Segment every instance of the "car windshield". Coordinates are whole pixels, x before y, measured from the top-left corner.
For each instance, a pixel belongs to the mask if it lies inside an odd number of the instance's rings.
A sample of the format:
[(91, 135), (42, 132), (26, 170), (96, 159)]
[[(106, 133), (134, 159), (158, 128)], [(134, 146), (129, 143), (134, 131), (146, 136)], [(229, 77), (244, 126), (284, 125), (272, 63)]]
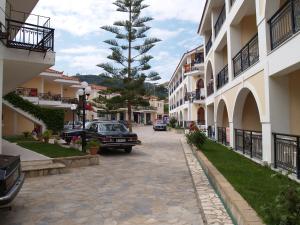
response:
[(155, 123), (159, 124), (163, 124), (163, 121), (159, 120)]
[(99, 124), (99, 129), (100, 131), (109, 132), (126, 132), (127, 130), (125, 126), (121, 124)]

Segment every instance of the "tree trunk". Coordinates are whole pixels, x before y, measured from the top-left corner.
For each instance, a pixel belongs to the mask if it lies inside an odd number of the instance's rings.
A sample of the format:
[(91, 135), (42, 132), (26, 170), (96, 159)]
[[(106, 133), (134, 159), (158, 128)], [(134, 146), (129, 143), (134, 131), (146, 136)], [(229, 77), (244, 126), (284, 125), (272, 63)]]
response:
[(132, 107), (130, 103), (129, 102), (127, 106), (128, 110), (128, 127), (130, 132), (132, 132)]
[[(132, 33), (132, 28), (131, 24), (132, 20), (132, 8), (131, 10), (132, 5), (130, 5), (129, 12), (129, 20), (130, 24), (129, 33), (128, 43), (129, 41), (128, 58), (128, 82), (131, 82), (131, 53), (132, 41), (131, 37)], [(127, 105), (128, 109), (128, 119), (129, 131), (132, 132), (132, 120), (131, 116), (132, 112), (132, 106), (129, 100)]]

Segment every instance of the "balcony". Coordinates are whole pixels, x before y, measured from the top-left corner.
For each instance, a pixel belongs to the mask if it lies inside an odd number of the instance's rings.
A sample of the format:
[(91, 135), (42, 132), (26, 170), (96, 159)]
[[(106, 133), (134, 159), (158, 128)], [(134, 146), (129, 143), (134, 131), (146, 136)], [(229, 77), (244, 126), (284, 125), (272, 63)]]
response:
[[(54, 51), (54, 29), (50, 28), (50, 18), (21, 12), (15, 11), (10, 11), (11, 16), (8, 18), (6, 18), (6, 25), (0, 23), (1, 28), (0, 31), (0, 37), (2, 42), (9, 48), (23, 49), (26, 50), (40, 52)], [(24, 22), (26, 19), (31, 23)]]
[(233, 59), (234, 75), (234, 77), (236, 77), (249, 68), (257, 62), (259, 61), (259, 53), (258, 38), (258, 34), (256, 34), (240, 51)]
[(216, 38), (219, 33), (226, 19), (226, 10), (225, 3), (224, 5), (215, 24), (214, 26), (215, 32), (215, 36)]
[(217, 78), (217, 89), (219, 89), (228, 83), (228, 65), (227, 65), (218, 73)]
[(286, 170), (294, 174), (296, 174), (298, 179), (300, 179), (300, 136), (287, 134), (281, 134), (275, 133), (273, 134), (274, 138), (274, 167)]
[(271, 18), (268, 22), (269, 22), (270, 28), (271, 48), (272, 50), (276, 48), (295, 34), (300, 31), (300, 0), (288, 0)]
[(206, 51), (206, 56), (210, 50), (212, 46), (212, 36), (209, 37), (211, 38), (209, 38), (205, 47)]
[(236, 129), (235, 132), (235, 150), (241, 152), (245, 155), (247, 155), (251, 157), (251, 158), (255, 158), (259, 160), (262, 160), (262, 133), (257, 131), (251, 131)]
[(16, 94), (18, 94), (20, 96), (27, 98), (27, 100), (28, 100), (34, 103), (41, 104), (41, 101), (53, 102), (52, 103), (51, 105), (72, 104), (78, 104), (78, 99), (74, 98), (64, 97), (61, 96), (61, 94), (53, 94), (49, 92), (47, 93), (38, 93), (38, 89), (36, 88), (17, 88), (16, 90)]

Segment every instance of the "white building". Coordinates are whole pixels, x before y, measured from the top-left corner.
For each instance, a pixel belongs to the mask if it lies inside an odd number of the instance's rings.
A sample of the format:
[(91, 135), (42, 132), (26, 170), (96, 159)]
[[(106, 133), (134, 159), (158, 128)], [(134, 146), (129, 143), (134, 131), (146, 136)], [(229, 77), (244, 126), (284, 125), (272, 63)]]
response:
[(189, 122), (193, 121), (201, 125), (205, 125), (205, 99), (206, 97), (204, 85), (204, 50), (202, 46), (198, 47), (184, 54), (175, 71), (170, 81), (168, 86), (169, 92), (169, 111), (170, 117), (175, 117), (179, 122), (180, 126), (187, 126)]
[[(48, 68), (54, 65), (55, 61), (54, 44), (54, 29), (50, 28), (50, 19), (42, 16), (30, 15), (33, 9), (36, 5), (38, 1), (12, 1), (0, 0), (0, 13), (1, 31), (0, 36), (1, 40), (0, 49), (0, 97), (1, 101), (0, 108), (0, 113), (3, 114), (2, 109), (2, 97), (8, 93), (15, 90), (19, 86), (44, 71)], [(2, 122), (1, 120), (0, 134), (2, 137)], [(2, 151), (2, 145), (0, 142), (0, 155)]]
[(205, 83), (207, 96), (206, 101), (206, 122), (210, 136), (215, 137), (219, 142), (229, 145), (238, 151), (256, 160), (267, 162), (275, 167), (288, 170), (300, 177), (300, 59), (300, 0), (207, 0), (199, 28), (199, 34), (204, 37), (205, 46)]

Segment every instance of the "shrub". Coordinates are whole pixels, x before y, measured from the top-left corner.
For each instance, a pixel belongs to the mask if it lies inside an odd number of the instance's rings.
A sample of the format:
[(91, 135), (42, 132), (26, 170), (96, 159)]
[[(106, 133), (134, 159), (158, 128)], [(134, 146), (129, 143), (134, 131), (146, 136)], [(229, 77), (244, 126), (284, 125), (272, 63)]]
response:
[(263, 207), (263, 211), (265, 212), (265, 216), (264, 219), (267, 224), (274, 225), (300, 225), (300, 188), (295, 186), (290, 185), (286, 187), (283, 187), (280, 193), (276, 196), (274, 201), (267, 204)]
[(177, 119), (174, 117), (172, 117), (171, 119), (170, 117), (169, 124), (171, 128), (175, 128), (177, 123)]
[(56, 133), (62, 130), (63, 129), (64, 121), (64, 110), (60, 109), (55, 109), (43, 108), (28, 101), (19, 96), (13, 92), (12, 92), (3, 97), (5, 98), (4, 99), (16, 107), (21, 109), (26, 112), (27, 112), (32, 115), (38, 119), (43, 121), (47, 127), (47, 129), (51, 130)]
[(194, 145), (198, 148), (202, 148), (201, 147), (207, 140), (207, 139), (206, 135), (202, 132), (198, 130), (198, 131), (191, 132), (188, 134), (186, 134), (187, 141), (189, 144), (193, 144)]
[(25, 131), (24, 133), (23, 131), (23, 134), (25, 138), (29, 138), (29, 137), (31, 133), (29, 131)]
[(46, 130), (42, 135), (43, 139), (45, 143), (48, 143), (50, 138), (51, 138), (52, 134), (52, 131), (50, 130)]
[(89, 141), (87, 145), (87, 149), (94, 148), (98, 148), (102, 145), (101, 144), (98, 140), (92, 140), (90, 141)]

